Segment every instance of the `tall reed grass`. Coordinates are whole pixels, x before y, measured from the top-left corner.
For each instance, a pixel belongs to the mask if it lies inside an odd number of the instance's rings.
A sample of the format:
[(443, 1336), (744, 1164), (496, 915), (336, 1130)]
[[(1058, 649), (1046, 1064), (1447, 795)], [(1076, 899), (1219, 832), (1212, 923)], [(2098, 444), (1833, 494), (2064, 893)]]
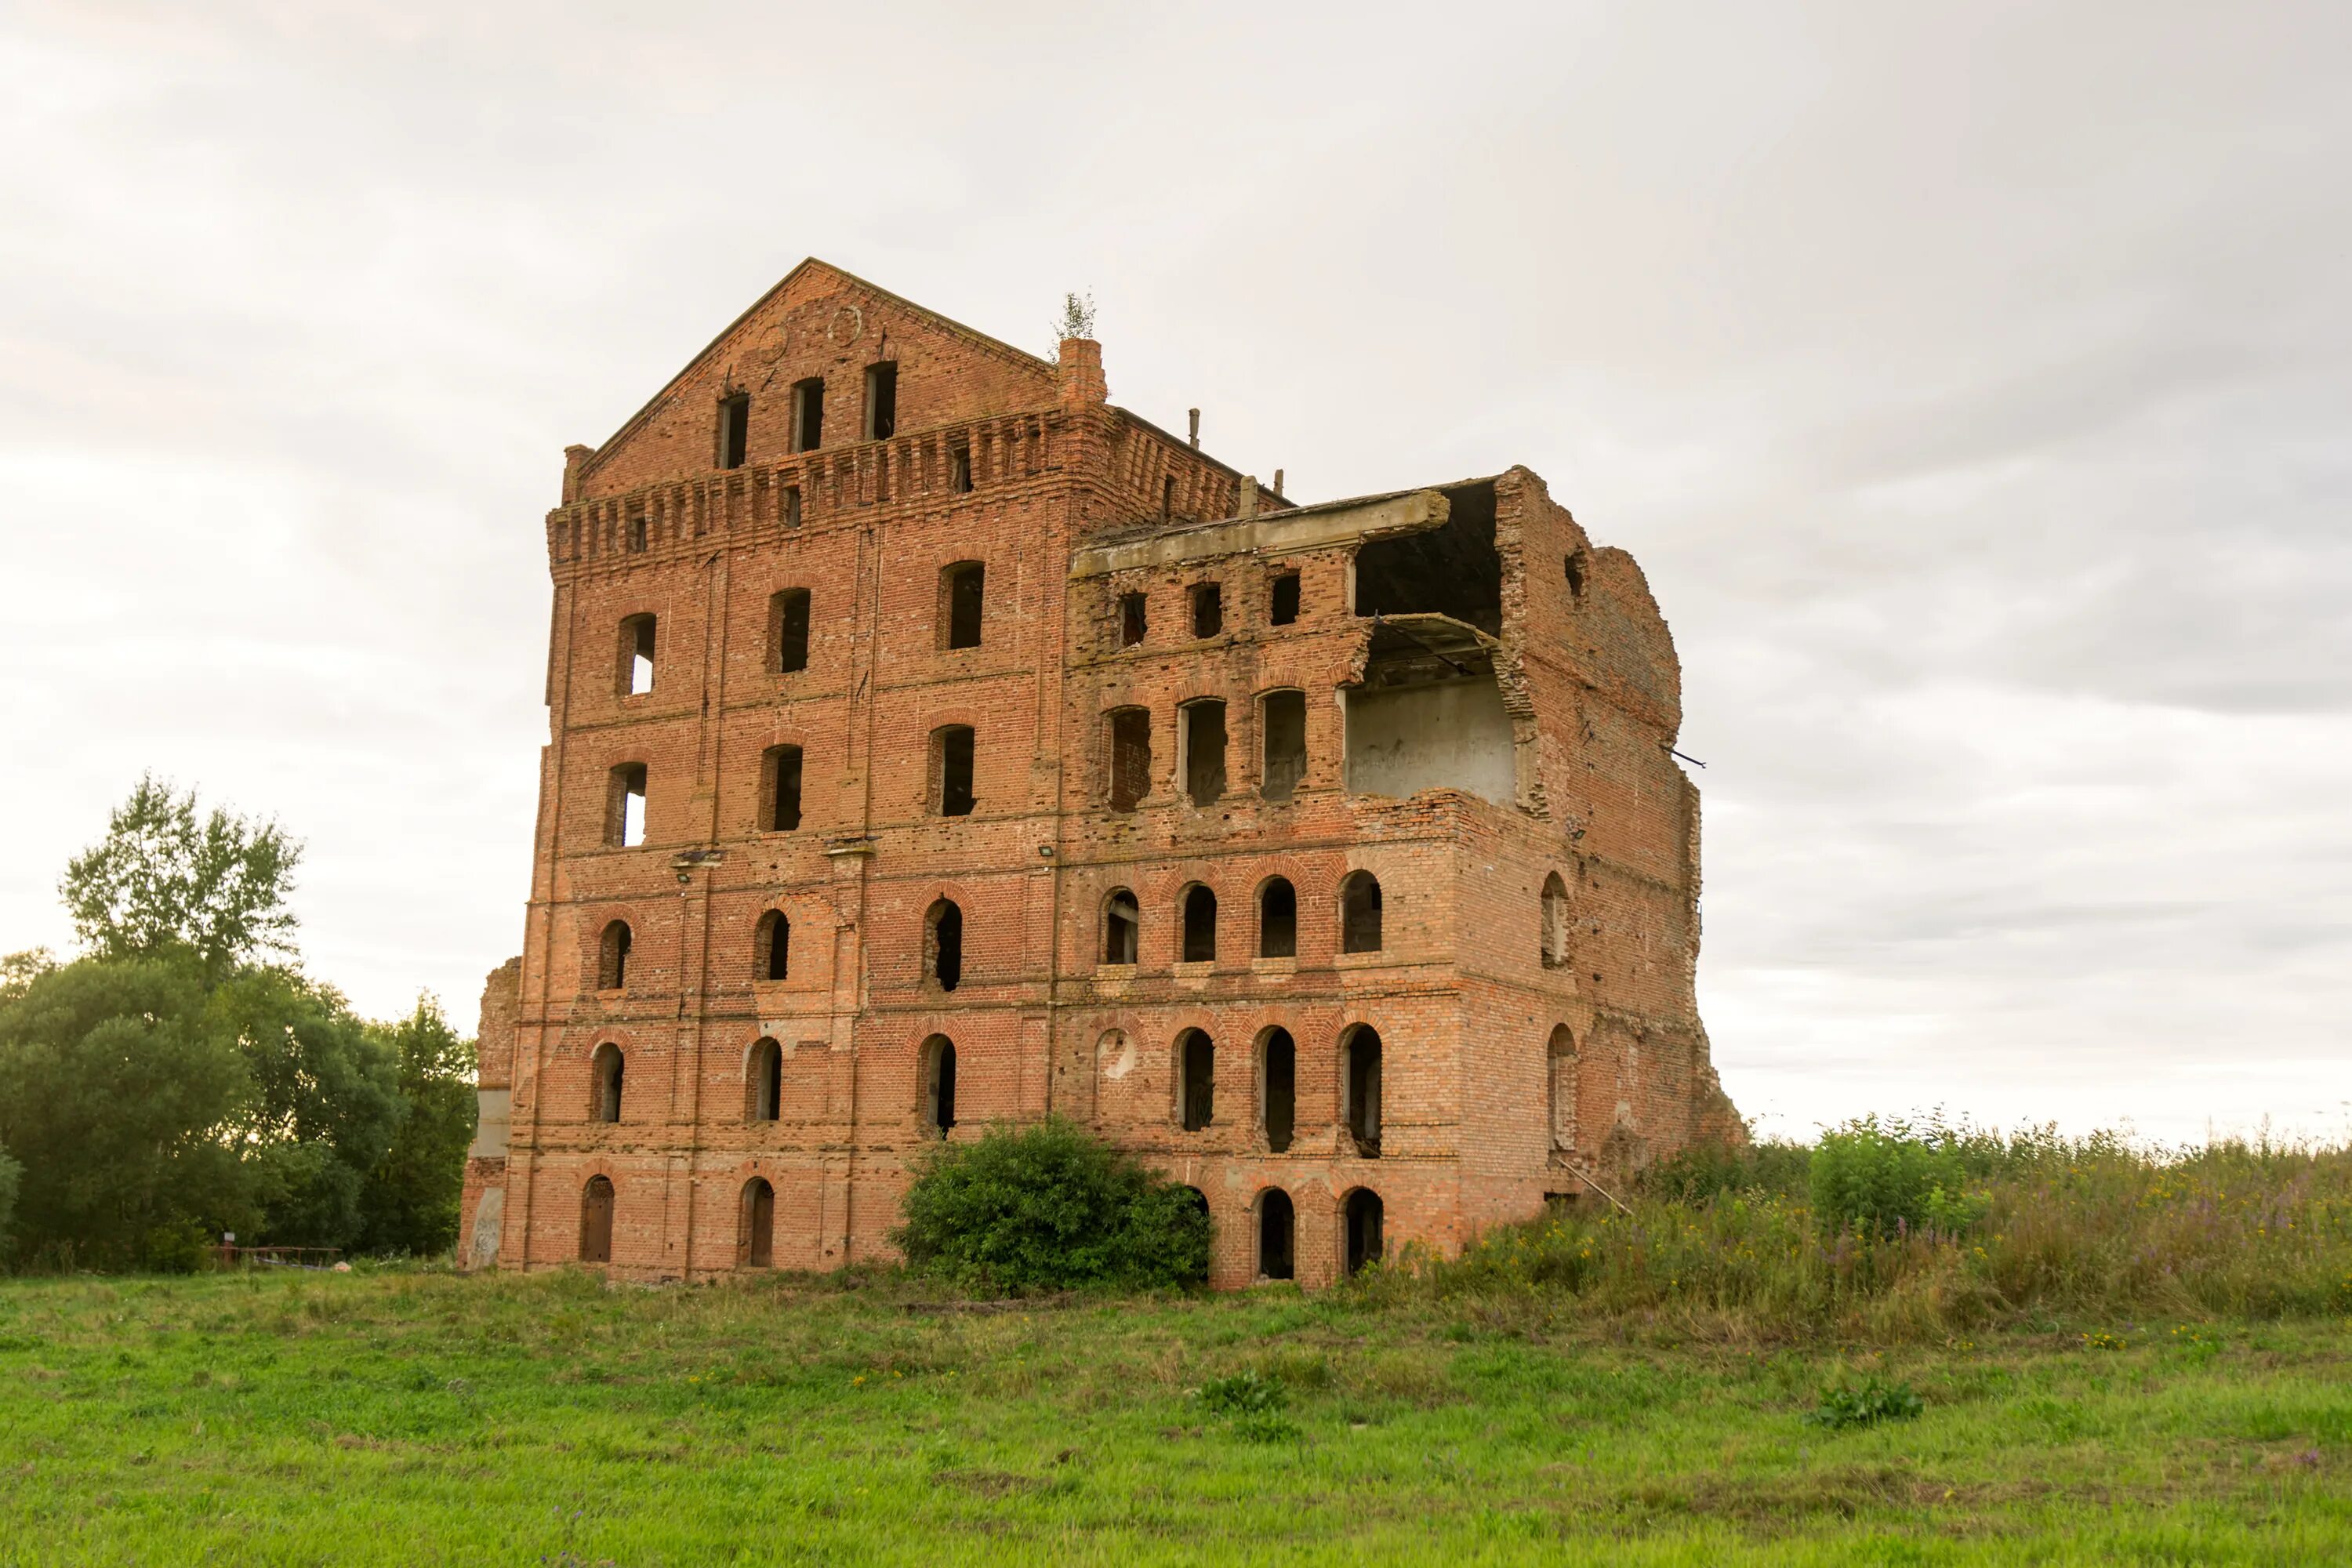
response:
[(1549, 1299), (1586, 1315), (1663, 1315), (1769, 1333), (1836, 1331), (1885, 1339), (1930, 1339), (2017, 1321), (2310, 1317), (2352, 1310), (2352, 1147), (2234, 1139), (2181, 1150), (2140, 1145), (2110, 1132), (2069, 1139), (2046, 1127), (2010, 1134), (1932, 1121), (1888, 1125), (1960, 1169), (1970, 1223), (1949, 1228), (1900, 1223), (1883, 1228), (1815, 1212), (1809, 1185), (1822, 1150), (1771, 1142), (1732, 1155), (1681, 1159), (1651, 1170), (1628, 1196), (1627, 1211), (1570, 1211), (1485, 1235), (1455, 1260), (1405, 1257), (1365, 1283), (1374, 1295)]

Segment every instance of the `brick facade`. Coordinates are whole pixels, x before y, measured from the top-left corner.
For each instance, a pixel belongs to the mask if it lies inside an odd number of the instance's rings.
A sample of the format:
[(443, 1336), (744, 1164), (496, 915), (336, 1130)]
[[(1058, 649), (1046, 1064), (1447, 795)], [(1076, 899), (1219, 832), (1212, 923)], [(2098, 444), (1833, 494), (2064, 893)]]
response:
[[(887, 1253), (906, 1162), (937, 1130), (940, 1041), (953, 1044), (952, 1139), (1055, 1111), (1092, 1125), (1202, 1192), (1213, 1219), (1215, 1284), (1258, 1276), (1265, 1193), (1290, 1200), (1296, 1278), (1317, 1284), (1347, 1267), (1349, 1194), (1376, 1194), (1381, 1242), (1441, 1249), (1686, 1143), (1743, 1135), (1717, 1083), (1693, 997), (1698, 896), (1696, 795), (1669, 752), (1679, 720), (1679, 671), (1667, 631), (1631, 557), (1593, 544), (1532, 472), (1301, 507), (1108, 402), (1097, 345), (1073, 339), (1055, 363), (1029, 356), (814, 260), (793, 270), (601, 448), (572, 447), (546, 535), (554, 587), (539, 819), (523, 955), (490, 976), (482, 1030), (483, 1130), (468, 1165), (463, 1255), (470, 1264), (545, 1268), (606, 1249), (616, 1275), (691, 1279), (758, 1264), (823, 1269)], [(954, 568), (982, 568), (976, 646), (956, 647)], [(1378, 930), (1343, 931), (1343, 885), (1360, 873), (1378, 881)], [(778, 826), (777, 795), (780, 748), (798, 748), (798, 823)], [(1182, 910), (1215, 900), (1212, 956), (1186, 956)], [(1113, 899), (1134, 901), (1133, 962), (1105, 933)], [(959, 815), (953, 729), (971, 730), (970, 811)], [(1273, 879), (1292, 888), (1292, 941), (1261, 910)], [(643, 843), (622, 844), (627, 784), (643, 777)], [(1194, 592), (1214, 584), (1221, 624), (1196, 637)], [(1181, 1042), (1197, 1029), (1212, 1042), (1188, 1089)], [(1289, 1038), (1291, 1135), (1280, 1150), (1282, 1051)], [(1223, 788), (1211, 769), (1213, 702), (1223, 703)], [(1276, 625), (1277, 579), (1297, 576), (1296, 617)], [(786, 601), (806, 592), (804, 662)], [(1139, 713), (1115, 757), (1112, 710)], [(650, 616), (650, 690), (634, 656)], [(868, 402), (896, 396), (877, 440)]]

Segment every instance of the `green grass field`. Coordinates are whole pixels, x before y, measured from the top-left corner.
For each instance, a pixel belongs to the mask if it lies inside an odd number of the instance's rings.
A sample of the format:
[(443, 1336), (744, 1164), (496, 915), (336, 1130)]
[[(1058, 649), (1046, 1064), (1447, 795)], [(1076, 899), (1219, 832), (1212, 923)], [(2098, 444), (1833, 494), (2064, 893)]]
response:
[[(582, 1275), (489, 1278), (367, 1268), (352, 1274), (0, 1280), (0, 1563), (829, 1563), (1297, 1562), (1750, 1563), (2352, 1563), (2352, 1326), (2336, 1316), (2271, 1322), (2053, 1321), (1876, 1350), (1663, 1315), (1590, 1317), (1559, 1296), (1500, 1303), (1344, 1289), (1308, 1298), (1283, 1286), (1221, 1299), (965, 1302), (890, 1277), (856, 1288), (794, 1279), (693, 1289), (610, 1288)], [(1825, 1382), (1871, 1372), (1911, 1384), (1926, 1403), (1918, 1417), (1836, 1431), (1806, 1424)]]

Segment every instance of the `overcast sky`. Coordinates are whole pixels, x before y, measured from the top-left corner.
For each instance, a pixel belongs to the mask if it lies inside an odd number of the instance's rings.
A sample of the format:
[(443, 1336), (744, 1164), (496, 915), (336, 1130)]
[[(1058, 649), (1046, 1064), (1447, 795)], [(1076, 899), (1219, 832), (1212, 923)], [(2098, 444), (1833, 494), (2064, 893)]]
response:
[(15, 3), (0, 25), (0, 563), (15, 658), (0, 692), (0, 949), (70, 944), (53, 884), (144, 768), (282, 823), (310, 844), (298, 900), (310, 964), (380, 1016), (431, 988), (469, 1028), (483, 973), (520, 949), (534, 801), (549, 587), (541, 533), (568, 442), (599, 443), (743, 307), (811, 253), (1035, 351), (1066, 288), (1093, 289), (1114, 400), (1172, 428), (1199, 405), (1210, 449), (1310, 500), (1528, 464), (1593, 533), (1641, 560), (1678, 640), (1706, 820), (1702, 1005), (1726, 1087), (1768, 1130), (1926, 1106), (2179, 1138), (2260, 1125), (2341, 1132), (2352, 1112), (2352, 6), (2323, 4), (1153, 6), (283, 4)]

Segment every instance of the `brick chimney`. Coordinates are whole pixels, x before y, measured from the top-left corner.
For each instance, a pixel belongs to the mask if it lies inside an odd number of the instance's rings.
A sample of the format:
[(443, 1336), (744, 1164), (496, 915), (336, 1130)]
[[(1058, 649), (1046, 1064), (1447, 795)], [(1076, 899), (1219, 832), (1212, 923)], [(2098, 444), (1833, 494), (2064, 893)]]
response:
[(579, 479), (584, 465), (594, 454), (594, 448), (574, 443), (564, 449), (565, 469), (562, 490), (562, 502), (568, 505), (578, 500)]
[(1108, 402), (1108, 390), (1101, 362), (1101, 346), (1097, 341), (1081, 338), (1064, 339), (1060, 345), (1058, 364), (1059, 399), (1065, 408)]

